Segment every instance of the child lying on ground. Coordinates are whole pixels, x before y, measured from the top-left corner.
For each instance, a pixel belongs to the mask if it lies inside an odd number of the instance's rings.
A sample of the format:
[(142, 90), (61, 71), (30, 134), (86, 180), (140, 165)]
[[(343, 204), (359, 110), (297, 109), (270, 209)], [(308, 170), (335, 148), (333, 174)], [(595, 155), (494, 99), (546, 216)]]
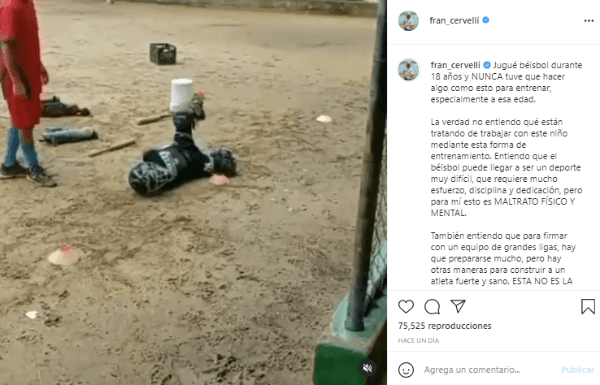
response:
[(143, 161), (134, 165), (129, 173), (129, 184), (136, 192), (142, 195), (152, 195), (163, 189), (177, 185), (185, 181), (217, 174), (232, 176), (236, 173), (236, 163), (230, 151), (221, 149), (204, 151), (197, 148), (192, 135), (192, 131), (195, 127), (196, 121), (205, 120), (202, 98), (195, 95), (190, 108), (175, 114), (173, 118), (173, 122), (176, 130), (173, 143), (151, 149), (143, 153)]

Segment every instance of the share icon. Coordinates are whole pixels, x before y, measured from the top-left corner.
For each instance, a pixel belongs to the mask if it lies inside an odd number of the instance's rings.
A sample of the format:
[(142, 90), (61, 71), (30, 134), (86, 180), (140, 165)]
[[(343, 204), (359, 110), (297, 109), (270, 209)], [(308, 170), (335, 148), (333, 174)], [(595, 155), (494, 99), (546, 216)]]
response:
[(455, 305), (457, 313), (457, 314), (460, 313), (460, 312), (464, 305), (466, 301), (467, 300), (451, 300), (451, 302)]

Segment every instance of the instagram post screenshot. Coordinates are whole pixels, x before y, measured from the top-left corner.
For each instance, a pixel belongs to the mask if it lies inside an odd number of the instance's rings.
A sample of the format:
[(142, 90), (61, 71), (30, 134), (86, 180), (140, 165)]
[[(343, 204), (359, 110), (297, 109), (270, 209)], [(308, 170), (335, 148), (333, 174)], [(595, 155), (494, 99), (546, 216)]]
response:
[(596, 64), (600, 61), (600, 5), (592, 1), (544, 2), (510, 0), (502, 3), (470, 1), (390, 2), (387, 9), (388, 51), (387, 61), (389, 120), (389, 264), (387, 359), (387, 381), (391, 384), (600, 384), (600, 320), (597, 310), (600, 292), (597, 226), (594, 219), (600, 214), (599, 188), (598, 129), (599, 78)]
[[(416, 128), (435, 129), (426, 121), (485, 118), (432, 112), (428, 97), (451, 97), (446, 93), (418, 94), (418, 82), (433, 75), (419, 52), (402, 49), (417, 64), (401, 67), (406, 79), (415, 79), (411, 90), (399, 87), (397, 72), (389, 78), (387, 2), (382, 0), (0, 0), (0, 195), (0, 385), (371, 385), (388, 383), (388, 331), (393, 337), (392, 352), (407, 349), (396, 341), (413, 335), (396, 335), (398, 322), (423, 322), (398, 315), (399, 300), (421, 301), (415, 294), (425, 280), (454, 278), (423, 272), (420, 265), (400, 260), (393, 281), (402, 285), (393, 298), (393, 322), (388, 324), (387, 251), (388, 150), (387, 127), (404, 132), (404, 122), (387, 124), (388, 84), (412, 95), (393, 110), (415, 113), (412, 117), (393, 115)], [(541, 105), (556, 99), (551, 116), (531, 114), (513, 119), (561, 119), (562, 124), (537, 130), (563, 130), (564, 138), (520, 139), (535, 156), (556, 154), (552, 164), (581, 163), (581, 171), (562, 170), (554, 187), (573, 191), (547, 198), (568, 198), (568, 209), (585, 211), (588, 231), (594, 232), (593, 200), (578, 175), (592, 172), (593, 164), (581, 157), (595, 154), (585, 147), (575, 147), (570, 155), (560, 145), (593, 146), (594, 125), (586, 120), (594, 99), (583, 100), (572, 84), (593, 88), (591, 55), (561, 47), (551, 53), (565, 61), (583, 61), (581, 69), (556, 72), (564, 78), (551, 81), (552, 92), (535, 94)], [(471, 222), (457, 219), (458, 227), (415, 225), (430, 216), (408, 210), (423, 208), (412, 198), (390, 189), (405, 204), (396, 215), (416, 227), (412, 233), (396, 232), (396, 259), (418, 250), (413, 261), (430, 266), (429, 258), (451, 257), (440, 251), (423, 253), (408, 237), (473, 231), (512, 233), (527, 232), (569, 233), (562, 241), (542, 237), (531, 244), (570, 245), (572, 252), (548, 251), (562, 262), (546, 266), (567, 271), (535, 277), (573, 281), (573, 288), (584, 289), (593, 272), (590, 266), (578, 268), (595, 256), (593, 248), (555, 212), (544, 229), (468, 228)], [(571, 297), (530, 297), (527, 307), (541, 307), (534, 314), (518, 309), (523, 326), (538, 313), (547, 315), (546, 300), (570, 315)], [(397, 138), (396, 149), (412, 156), (411, 167), (453, 164), (448, 160), (420, 159), (411, 149), (428, 152), (416, 135), (408, 148)], [(418, 34), (423, 27), (423, 15), (397, 13), (391, 27)], [(477, 307), (479, 314), (468, 322), (498, 325), (498, 316), (490, 320), (484, 303), (475, 306), (476, 297), (466, 295), (465, 315)], [(428, 194), (429, 181), (421, 185), (400, 166), (393, 178), (422, 196)], [(569, 332), (582, 350), (587, 326), (579, 319)], [(424, 207), (423, 211), (456, 209), (476, 219), (481, 207)], [(417, 379), (425, 362), (415, 355), (392, 357), (412, 363)], [(546, 326), (557, 344), (557, 319)], [(417, 338), (455, 338), (438, 331)], [(526, 305), (508, 296), (497, 300), (514, 306)], [(426, 240), (432, 244), (449, 246), (459, 240)], [(534, 147), (540, 141), (556, 143), (552, 150)], [(586, 123), (589, 134), (583, 141), (578, 123)], [(481, 60), (462, 50), (465, 63)], [(450, 56), (431, 57), (426, 60), (445, 63)], [(451, 85), (429, 79), (426, 87)], [(399, 380), (397, 361), (390, 382)], [(562, 23), (573, 29), (574, 14)], [(526, 212), (540, 222), (543, 212)], [(501, 62), (518, 60), (514, 51)], [(436, 261), (437, 269), (455, 267)], [(583, 359), (569, 365), (591, 366)], [(512, 330), (490, 338), (504, 339)], [(436, 359), (426, 365), (443, 365)], [(501, 273), (488, 278), (505, 279)], [(587, 291), (581, 298), (595, 298)], [(492, 182), (476, 188), (492, 188)]]

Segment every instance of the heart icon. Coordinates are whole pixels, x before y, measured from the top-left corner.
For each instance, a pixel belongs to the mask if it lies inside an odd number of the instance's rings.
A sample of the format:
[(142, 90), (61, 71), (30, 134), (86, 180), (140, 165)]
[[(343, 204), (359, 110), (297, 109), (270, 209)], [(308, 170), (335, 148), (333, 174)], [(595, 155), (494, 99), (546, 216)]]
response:
[(414, 302), (411, 300), (401, 300), (398, 305), (401, 310), (406, 314), (411, 311), (414, 306)]

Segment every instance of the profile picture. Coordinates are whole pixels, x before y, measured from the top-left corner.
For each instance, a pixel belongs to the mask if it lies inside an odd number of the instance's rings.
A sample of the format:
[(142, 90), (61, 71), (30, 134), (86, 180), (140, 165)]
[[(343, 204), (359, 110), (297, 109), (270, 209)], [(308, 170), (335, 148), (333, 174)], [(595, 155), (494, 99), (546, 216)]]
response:
[(415, 61), (410, 59), (406, 59), (400, 63), (398, 71), (401, 78), (406, 81), (410, 81), (415, 80), (419, 76), (420, 70), (418, 63)]
[(416, 13), (411, 11), (406, 11), (401, 14), (399, 18), (399, 22), (400, 28), (401, 28), (406, 31), (412, 31), (416, 29), (419, 23), (419, 19)]

